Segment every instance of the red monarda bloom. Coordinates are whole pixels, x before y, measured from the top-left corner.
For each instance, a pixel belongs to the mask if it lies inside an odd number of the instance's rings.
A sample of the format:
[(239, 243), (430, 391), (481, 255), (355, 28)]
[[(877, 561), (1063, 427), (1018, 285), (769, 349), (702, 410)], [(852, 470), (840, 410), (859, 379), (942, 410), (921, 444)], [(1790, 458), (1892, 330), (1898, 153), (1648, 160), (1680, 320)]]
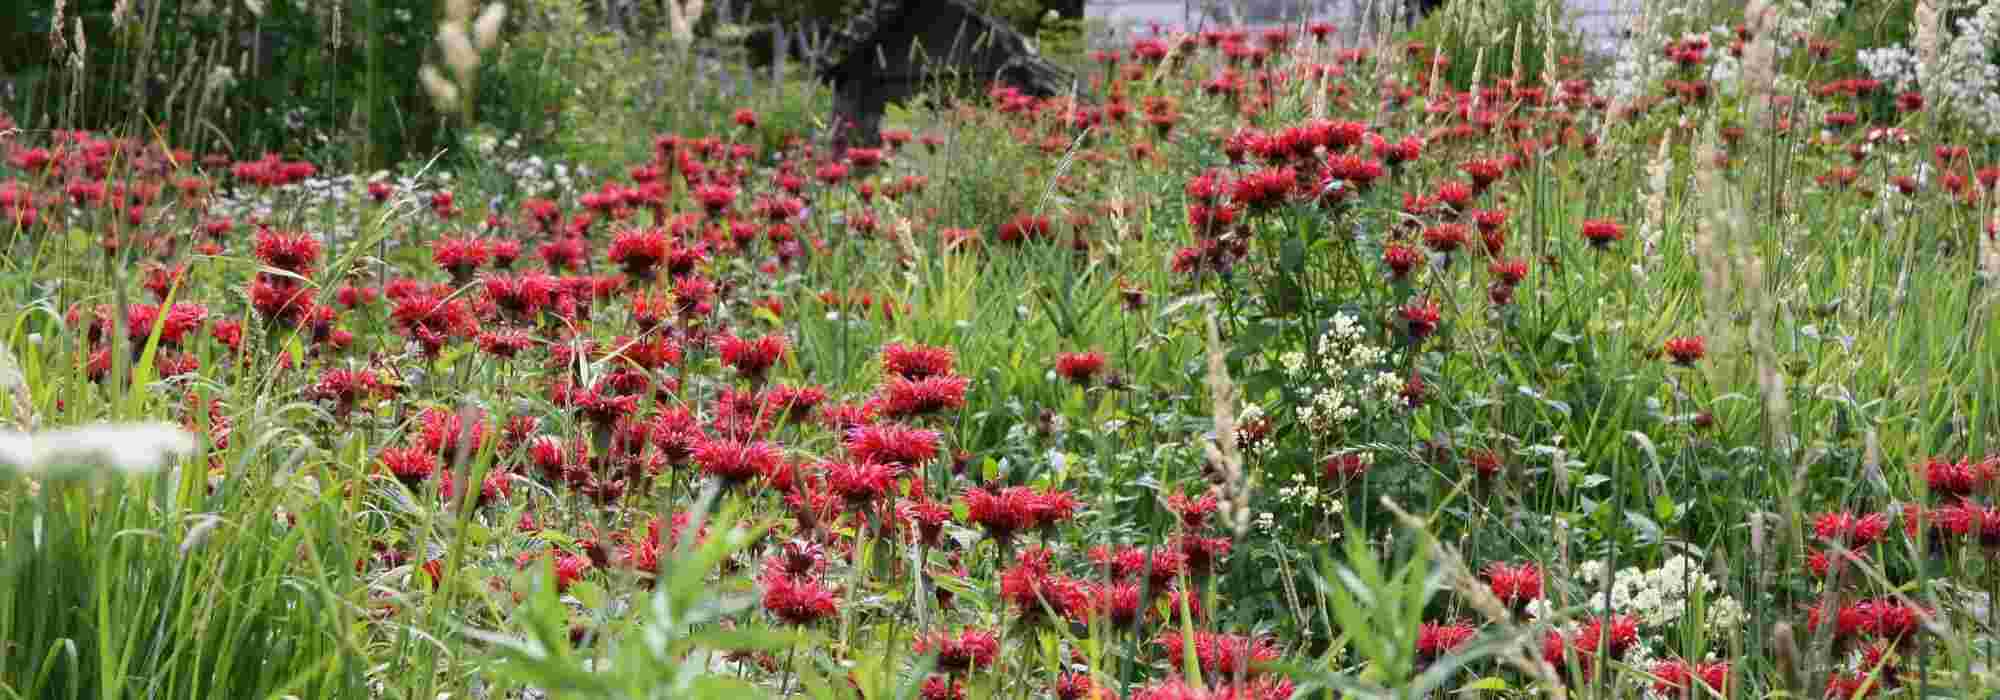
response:
[(1469, 239), (1469, 233), (1464, 225), (1452, 223), (1445, 223), (1429, 227), (1423, 231), (1422, 236), (1425, 245), (1436, 251), (1449, 254), (1466, 244)]
[(1050, 526), (1070, 519), (1079, 505), (1068, 492), (1054, 490), (1043, 492), (1024, 486), (1013, 486), (991, 491), (981, 488), (969, 488), (962, 499), (967, 509), (967, 520), (985, 529), (989, 535), (997, 540), (1007, 540), (1017, 532)]
[(1478, 633), (1472, 625), (1461, 622), (1453, 623), (1424, 622), (1420, 627), (1417, 642), (1417, 652), (1421, 663), (1427, 663), (1437, 659), (1468, 642)]
[(758, 116), (755, 111), (748, 108), (738, 108), (733, 115), (733, 122), (737, 125), (746, 128), (755, 128), (758, 123)]
[(1871, 513), (1860, 516), (1845, 512), (1831, 512), (1818, 515), (1814, 521), (1814, 535), (1824, 540), (1841, 543), (1851, 549), (1864, 549), (1879, 541), (1890, 525), (1888, 515), (1881, 513)]
[(1488, 271), (1499, 283), (1510, 288), (1519, 284), (1525, 277), (1528, 271), (1526, 260), (1516, 259), (1495, 260), (1489, 264)]
[(891, 418), (905, 418), (958, 410), (964, 406), (969, 379), (954, 375), (939, 375), (914, 380), (898, 377), (889, 379), (881, 389), (882, 414)]
[(992, 631), (973, 628), (967, 628), (954, 635), (941, 631), (933, 632), (919, 636), (914, 642), (913, 651), (919, 655), (935, 653), (937, 657), (936, 666), (938, 670), (953, 674), (975, 671), (988, 667), (995, 660), (1000, 649), (999, 636)]
[(1923, 478), (1929, 490), (1938, 494), (1963, 498), (1984, 489), (2000, 469), (2000, 461), (1992, 458), (1976, 462), (1963, 458), (1955, 462), (1937, 458), (1931, 458), (1914, 466), (1914, 470)]
[(1087, 385), (1105, 368), (1106, 356), (1102, 351), (1060, 353), (1055, 357), (1054, 368), (1057, 375), (1076, 384)]
[(912, 380), (941, 375), (948, 375), (954, 370), (955, 354), (948, 348), (916, 344), (908, 345), (889, 343), (881, 349), (881, 359), (885, 372), (894, 376)]
[(267, 228), (259, 230), (255, 238), (254, 255), (266, 265), (301, 275), (310, 275), (320, 253), (321, 246), (317, 238), (309, 233), (283, 233)]
[(335, 405), (335, 415), (344, 417), (349, 414), (356, 403), (378, 391), (378, 380), (374, 373), (368, 370), (331, 369), (326, 371), (310, 392), (316, 397), (333, 401)]
[(1541, 598), (1543, 591), (1543, 576), (1534, 562), (1525, 562), (1517, 566), (1509, 565), (1503, 562), (1492, 562), (1482, 572), (1492, 593), (1502, 601), (1516, 607)]
[[(1260, 666), (1277, 661), (1280, 655), (1274, 642), (1270, 637), (1258, 636), (1254, 637), (1195, 630), (1192, 647), (1202, 673), (1211, 677), (1234, 676), (1240, 673), (1253, 677), (1265, 674)], [(1155, 645), (1162, 649), (1170, 666), (1174, 668), (1182, 668), (1187, 644), (1183, 635), (1176, 630), (1163, 634), (1155, 640)]]
[(1461, 181), (1452, 180), (1440, 184), (1435, 194), (1436, 200), (1455, 212), (1463, 211), (1471, 205), (1476, 195), (1474, 188), (1470, 185)]
[(858, 425), (848, 431), (844, 441), (844, 448), (851, 458), (864, 462), (894, 465), (904, 469), (912, 469), (936, 457), (938, 453), (939, 434), (933, 431), (918, 429), (896, 423)]
[(827, 488), (847, 502), (851, 507), (863, 507), (880, 501), (894, 490), (897, 469), (888, 465), (868, 463), (834, 462), (820, 465)]
[(1581, 228), (1582, 235), (1592, 246), (1601, 249), (1606, 248), (1612, 243), (1622, 239), (1624, 235), (1624, 228), (1616, 222), (1604, 219), (1593, 219), (1584, 221)]
[(666, 232), (658, 228), (637, 229), (628, 227), (615, 233), (608, 252), (610, 261), (621, 266), (628, 276), (644, 280), (652, 279), (657, 266), (668, 258), (670, 245)]
[(1019, 552), (1015, 565), (1002, 571), (1000, 585), (1001, 598), (1018, 610), (1024, 619), (1034, 621), (1046, 619), (1044, 613), (1052, 611), (1056, 617), (1068, 618), (1070, 613), (1088, 606), (1088, 590), (1079, 582), (1051, 571), (1052, 552), (1040, 547), (1031, 547)]
[(833, 592), (814, 581), (786, 576), (765, 576), (758, 581), (764, 589), (762, 601), (764, 609), (775, 618), (789, 625), (804, 626), (832, 616), (837, 613), (838, 600)]
[(581, 581), (594, 566), (592, 558), (579, 554), (557, 553), (554, 564), (554, 569), (558, 592), (565, 591), (577, 582)]
[(732, 334), (722, 336), (717, 343), (722, 362), (736, 370), (742, 376), (753, 379), (761, 379), (765, 374), (784, 354), (788, 348), (788, 341), (784, 335), (768, 335), (753, 339), (746, 339)]
[(482, 239), (474, 237), (458, 237), (444, 236), (432, 242), (432, 260), (435, 265), (453, 276), (455, 283), (462, 284), (471, 279), (474, 272), (488, 262), (490, 255), (488, 243)]
[(1389, 269), (1393, 277), (1397, 279), (1403, 279), (1414, 269), (1425, 262), (1425, 254), (1413, 247), (1402, 243), (1397, 242), (1388, 244), (1384, 249), (1382, 259), (1383, 265)]
[(419, 447), (390, 447), (384, 449), (379, 456), (381, 463), (395, 478), (409, 488), (415, 489), (440, 467), (434, 453)]
[(1705, 354), (1705, 336), (1685, 336), (1670, 338), (1665, 341), (1664, 350), (1674, 364), (1685, 366), (1689, 366), (1702, 358)]
[(748, 442), (723, 439), (711, 439), (705, 441), (696, 448), (692, 455), (693, 460), (704, 472), (714, 476), (726, 486), (735, 486), (772, 471), (782, 462), (782, 456), (778, 448), (770, 443), (761, 441)]
[(696, 202), (702, 206), (710, 216), (717, 216), (727, 211), (734, 203), (738, 193), (736, 188), (728, 185), (720, 184), (704, 184), (694, 188), (692, 195)]
[(1441, 319), (1439, 304), (1433, 299), (1426, 298), (1412, 300), (1399, 309), (1398, 314), (1403, 321), (1413, 342), (1420, 342), (1436, 331)]
[[(1728, 661), (1703, 662), (1698, 664), (1679, 659), (1668, 659), (1656, 663), (1649, 671), (1658, 679), (1653, 685), (1654, 692), (1663, 697), (1690, 697), (1683, 694), (1696, 688), (1693, 684), (1698, 682), (1721, 697), (1730, 697), (1725, 688), (1731, 667)], [(1850, 694), (1837, 697), (1852, 697)]]

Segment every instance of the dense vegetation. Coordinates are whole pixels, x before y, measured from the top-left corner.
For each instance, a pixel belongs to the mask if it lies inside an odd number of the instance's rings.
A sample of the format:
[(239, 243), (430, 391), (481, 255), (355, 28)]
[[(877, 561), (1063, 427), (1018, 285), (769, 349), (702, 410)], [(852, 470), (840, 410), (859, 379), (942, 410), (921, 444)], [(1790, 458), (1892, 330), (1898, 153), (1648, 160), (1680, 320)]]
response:
[[(814, 125), (828, 98), (787, 63), (751, 69), (730, 43), (668, 28), (655, 42), (588, 32), (602, 20), (556, 3), (508, 12), (447, 3), (443, 39), (422, 32), (394, 85), (443, 150), (372, 174), (356, 168), (396, 151), (368, 129), (259, 141), (118, 86), (23, 102), (0, 130), (0, 581), (0, 690), (13, 697), (686, 697), (943, 698), (1988, 697), (1995, 687), (2000, 496), (1993, 279), (2000, 274), (1990, 60), (2000, 6), (1900, 5), (1908, 32), (1863, 34), (1855, 6), (1762, 3), (1649, 12), (1627, 44), (1594, 58), (1543, 7), (1488, 5), (1547, 23), (1483, 37), (1437, 17), (1419, 31), (1345, 43), (1331, 24), (1138, 34), (1090, 52), (1078, 95), (1039, 100), (996, 85), (981, 101), (926, 101), (892, 115), (883, 148), (829, 152)], [(190, 66), (166, 49), (170, 17), (138, 14), (108, 76)], [(676, 67), (694, 90), (667, 92), (642, 60)], [(97, 130), (45, 126), (120, 108)]]

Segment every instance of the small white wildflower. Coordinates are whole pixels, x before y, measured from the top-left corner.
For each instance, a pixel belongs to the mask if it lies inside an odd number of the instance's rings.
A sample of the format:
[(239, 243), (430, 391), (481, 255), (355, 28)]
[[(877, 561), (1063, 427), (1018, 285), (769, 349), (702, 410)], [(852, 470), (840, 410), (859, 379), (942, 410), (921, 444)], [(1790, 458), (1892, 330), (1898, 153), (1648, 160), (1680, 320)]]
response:
[(103, 424), (31, 433), (0, 432), (0, 466), (26, 472), (51, 472), (101, 464), (125, 472), (141, 472), (154, 470), (177, 456), (195, 451), (196, 445), (193, 435), (170, 422)]

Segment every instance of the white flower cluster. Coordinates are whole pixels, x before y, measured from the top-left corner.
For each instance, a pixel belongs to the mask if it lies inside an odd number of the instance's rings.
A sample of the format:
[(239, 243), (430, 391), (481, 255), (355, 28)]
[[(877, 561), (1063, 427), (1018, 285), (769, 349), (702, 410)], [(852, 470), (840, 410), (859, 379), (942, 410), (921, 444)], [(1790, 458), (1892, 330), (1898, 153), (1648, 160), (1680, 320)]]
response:
[[(1322, 488), (1317, 484), (1309, 482), (1304, 474), (1295, 472), (1291, 478), (1292, 484), (1277, 489), (1277, 498), (1279, 502), (1308, 509), (1319, 510), (1330, 516), (1340, 516), (1344, 511), (1344, 501), (1335, 494)], [(1372, 454), (1365, 452), (1361, 454), (1365, 461), (1372, 461)]]
[(1987, 0), (1979, 4), (1977, 12), (1957, 20), (1954, 34), (1935, 72), (1919, 65), (1920, 73), (1936, 73), (1922, 76), (1927, 89), (1935, 90), (1939, 102), (1969, 124), (1981, 126), (1989, 135), (2000, 135), (2000, 66), (1988, 59), (1992, 51), (2000, 48), (2000, 0)]
[[(1677, 555), (1667, 559), (1658, 568), (1646, 570), (1628, 566), (1612, 576), (1608, 613), (1635, 616), (1642, 626), (1657, 627), (1676, 622), (1692, 604), (1689, 596), (1698, 589), (1704, 596), (1716, 592), (1719, 583), (1700, 569), (1699, 562), (1687, 556)], [(1711, 627), (1725, 628), (1742, 624), (1746, 618), (1743, 607), (1729, 596), (1706, 598), (1707, 622)], [(1592, 585), (1594, 592), (1583, 601), (1590, 610), (1606, 613), (1605, 596), (1594, 585), (1602, 582), (1606, 567), (1602, 561), (1590, 561), (1578, 567), (1579, 578)]]
[(1898, 43), (1887, 46), (1861, 49), (1857, 53), (1857, 60), (1872, 78), (1898, 92), (1910, 89), (1918, 80), (1918, 60), (1914, 52)]
[(1298, 385), (1311, 387), (1306, 403), (1298, 409), (1298, 417), (1312, 432), (1324, 434), (1357, 417), (1371, 404), (1385, 404), (1397, 399), (1404, 383), (1400, 375), (1383, 367), (1395, 359), (1390, 350), (1364, 341), (1364, 330), (1354, 315), (1343, 312), (1335, 315), (1327, 331), (1317, 339), (1312, 356), (1298, 350), (1280, 355), (1279, 362), (1288, 378)]

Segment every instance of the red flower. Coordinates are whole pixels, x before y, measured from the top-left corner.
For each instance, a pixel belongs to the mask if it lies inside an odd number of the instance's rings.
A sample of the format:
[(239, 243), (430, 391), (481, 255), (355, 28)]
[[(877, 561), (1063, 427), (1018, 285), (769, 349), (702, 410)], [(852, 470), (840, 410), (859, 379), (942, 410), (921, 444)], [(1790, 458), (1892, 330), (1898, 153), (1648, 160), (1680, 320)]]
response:
[(1701, 359), (1705, 354), (1705, 336), (1684, 336), (1671, 338), (1665, 341), (1664, 351), (1676, 365), (1688, 366)]
[(1417, 642), (1417, 653), (1423, 662), (1432, 661), (1449, 653), (1453, 650), (1471, 640), (1478, 633), (1475, 627), (1465, 623), (1442, 623), (1425, 622), (1420, 626)]
[(1655, 693), (1665, 697), (1685, 697), (1684, 693), (1695, 688), (1694, 683), (1699, 683), (1723, 697), (1728, 697), (1725, 687), (1731, 666), (1726, 660), (1696, 664), (1680, 659), (1667, 659), (1654, 664), (1649, 673), (1658, 678), (1652, 686)]
[(336, 405), (335, 414), (344, 417), (350, 412), (357, 401), (378, 391), (378, 381), (373, 371), (365, 370), (332, 369), (325, 372), (310, 392), (317, 397), (334, 401)]
[(882, 405), (883, 414), (892, 418), (903, 418), (961, 409), (964, 405), (969, 379), (954, 375), (939, 375), (914, 380), (898, 377), (890, 379), (882, 388)]
[(1436, 251), (1449, 254), (1464, 246), (1469, 239), (1468, 231), (1463, 225), (1452, 223), (1446, 223), (1426, 228), (1422, 234), (1425, 245)]
[(758, 123), (758, 116), (755, 111), (748, 108), (738, 108), (733, 115), (733, 122), (739, 126), (746, 128), (755, 128)]
[(615, 233), (608, 253), (610, 261), (621, 266), (627, 274), (637, 279), (648, 280), (653, 277), (655, 268), (669, 257), (669, 242), (665, 231), (658, 228), (625, 228)]
[(1066, 672), (1060, 675), (1049, 691), (1057, 700), (1109, 700), (1110, 696), (1100, 692), (1087, 673)]
[(1612, 243), (1622, 239), (1624, 235), (1623, 227), (1615, 221), (1601, 219), (1585, 220), (1582, 226), (1582, 235), (1592, 246), (1601, 249), (1606, 248)]
[(1324, 479), (1330, 482), (1340, 483), (1364, 477), (1372, 464), (1368, 456), (1360, 452), (1344, 451), (1329, 456), (1323, 461), (1321, 468)]
[(1393, 277), (1401, 279), (1407, 276), (1413, 268), (1424, 263), (1426, 259), (1423, 253), (1415, 248), (1399, 242), (1395, 242), (1387, 245), (1384, 249), (1382, 260), (1385, 267), (1389, 268)]
[(973, 628), (967, 628), (954, 635), (939, 631), (918, 636), (914, 643), (914, 653), (921, 655), (935, 653), (937, 657), (936, 666), (938, 670), (953, 674), (979, 670), (991, 665), (1000, 650), (999, 636), (992, 631)]
[(783, 460), (777, 447), (767, 442), (746, 442), (722, 439), (712, 439), (703, 442), (693, 451), (692, 458), (703, 471), (716, 477), (725, 485), (740, 485), (755, 477), (774, 471)]
[(735, 369), (740, 374), (751, 379), (761, 379), (769, 368), (773, 366), (784, 354), (789, 344), (783, 335), (768, 335), (754, 339), (746, 339), (733, 335), (723, 335), (719, 342), (719, 352), (723, 363)]
[(1105, 368), (1106, 356), (1102, 351), (1061, 353), (1056, 356), (1054, 366), (1057, 375), (1076, 384), (1088, 384)]
[[(897, 506), (897, 516), (914, 526), (918, 541), (930, 547), (941, 546), (943, 524), (951, 519), (953, 514), (949, 506), (924, 498), (903, 499)], [(921, 490), (913, 487), (913, 491), (921, 493)]]
[(1019, 531), (1049, 526), (1071, 518), (1078, 504), (1068, 492), (1056, 491), (1041, 492), (1025, 486), (1013, 486), (991, 491), (977, 487), (968, 489), (962, 499), (966, 507), (968, 521), (985, 529), (990, 537), (1005, 541)]
[(695, 187), (692, 193), (693, 198), (712, 216), (718, 216), (725, 212), (733, 205), (738, 193), (735, 187), (719, 184), (706, 184)]
[(1482, 448), (1468, 451), (1465, 456), (1466, 463), (1473, 467), (1478, 476), (1483, 479), (1491, 479), (1505, 470), (1505, 458), (1495, 450)]
[(808, 625), (836, 614), (839, 601), (833, 592), (814, 581), (786, 576), (767, 576), (758, 581), (764, 589), (762, 601), (766, 611), (779, 620), (787, 624), (798, 626)]
[(471, 279), (472, 273), (488, 262), (490, 255), (488, 244), (485, 240), (474, 237), (458, 237), (444, 236), (432, 242), (432, 261), (441, 269), (453, 275), (455, 281), (460, 284)]
[(1516, 607), (1541, 598), (1543, 590), (1543, 577), (1534, 562), (1525, 562), (1517, 566), (1511, 566), (1502, 562), (1492, 562), (1483, 571), (1490, 590), (1500, 600)]
[(554, 564), (558, 592), (567, 591), (572, 585), (581, 580), (594, 566), (592, 559), (584, 555), (557, 552)]
[(884, 346), (881, 351), (881, 360), (885, 371), (891, 375), (912, 380), (935, 376), (952, 374), (955, 359), (953, 352), (947, 348), (914, 344), (906, 345), (891, 343)]
[(414, 489), (433, 474), (440, 467), (434, 453), (417, 447), (389, 447), (383, 449), (379, 458), (386, 469), (398, 480), (408, 487)]
[(1203, 529), (1211, 518), (1220, 510), (1219, 497), (1214, 493), (1206, 493), (1198, 497), (1190, 498), (1176, 491), (1167, 497), (1168, 508), (1179, 517), (1183, 530), (1196, 531)]
[(2000, 468), (2000, 461), (1990, 458), (1976, 463), (1964, 458), (1954, 462), (1936, 458), (1931, 458), (1913, 468), (1925, 481), (1929, 490), (1942, 495), (1964, 498), (1984, 489)]
[(1866, 549), (1880, 539), (1889, 527), (1888, 515), (1881, 513), (1872, 513), (1858, 517), (1847, 512), (1832, 512), (1819, 515), (1814, 522), (1814, 532), (1817, 537), (1829, 541), (1842, 543), (1850, 549)]
[(843, 445), (850, 458), (863, 462), (891, 465), (907, 470), (912, 469), (936, 457), (938, 453), (939, 433), (891, 423), (887, 424), (856, 426), (847, 432)]
[(1471, 205), (1476, 193), (1473, 187), (1463, 182), (1454, 180), (1441, 183), (1435, 195), (1436, 200), (1455, 212), (1463, 211)]
[(1398, 313), (1405, 323), (1409, 335), (1413, 342), (1421, 342), (1435, 331), (1441, 319), (1439, 305), (1434, 299), (1425, 298), (1412, 300), (1399, 309)]
[[(1243, 673), (1253, 677), (1263, 674), (1259, 666), (1276, 661), (1280, 654), (1270, 638), (1218, 633), (1196, 630), (1194, 634), (1193, 647), (1200, 669), (1205, 676), (1218, 677)], [(1182, 668), (1187, 640), (1177, 631), (1163, 634), (1153, 642), (1164, 651), (1169, 665), (1175, 668)]]
[(891, 493), (894, 487), (897, 471), (893, 466), (872, 463), (834, 462), (820, 465), (828, 489), (843, 498), (850, 506), (862, 507), (879, 501)]
[(966, 700), (966, 688), (961, 680), (946, 676), (932, 676), (925, 679), (919, 689), (919, 700)]
[(252, 281), (249, 291), (251, 306), (262, 316), (268, 320), (296, 323), (303, 318), (309, 317), (315, 307), (311, 291), (291, 278), (260, 275)]
[(265, 227), (256, 233), (254, 255), (268, 266), (302, 275), (310, 275), (320, 253), (320, 242), (310, 233), (281, 233)]
[(1087, 604), (1087, 592), (1082, 583), (1050, 572), (1052, 554), (1044, 548), (1032, 547), (1020, 552), (1015, 565), (1001, 572), (1000, 590), (1002, 599), (1020, 610), (1022, 617), (1028, 620), (1041, 620), (1046, 611), (1053, 611), (1057, 617), (1068, 618), (1071, 612)]

